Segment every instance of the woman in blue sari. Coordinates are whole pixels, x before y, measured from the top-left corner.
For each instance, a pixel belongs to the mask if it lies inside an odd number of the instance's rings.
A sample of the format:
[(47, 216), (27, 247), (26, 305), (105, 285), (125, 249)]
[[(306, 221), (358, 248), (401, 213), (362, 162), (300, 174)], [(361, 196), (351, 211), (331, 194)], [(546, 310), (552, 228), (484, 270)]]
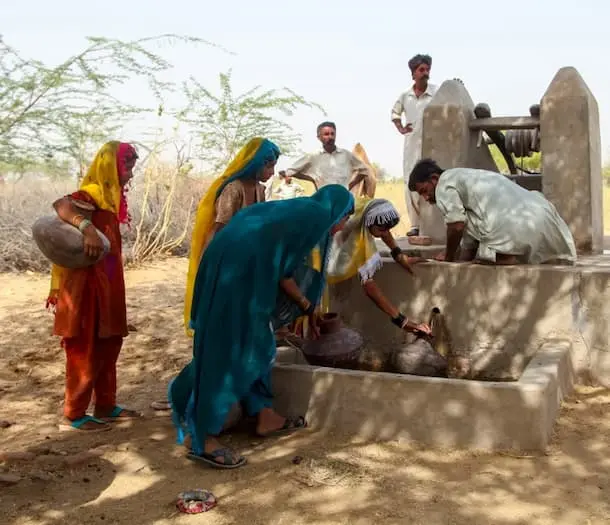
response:
[[(207, 247), (200, 264), (195, 283), (191, 313), (191, 325), (194, 330), (193, 360), (169, 385), (169, 395), (174, 422), (177, 426), (179, 444), (188, 433), (192, 442), (189, 457), (219, 468), (236, 468), (246, 463), (245, 458), (220, 444), (216, 438), (222, 429), (231, 406), (238, 401), (242, 403), (248, 415), (257, 417), (257, 434), (263, 436), (294, 430), (306, 426), (303, 418), (283, 418), (271, 408), (272, 401), (270, 374), (276, 351), (274, 330), (305, 314), (309, 316), (316, 336), (314, 309), (320, 300), (324, 286), (324, 268), (332, 236), (341, 230), (354, 207), (354, 198), (348, 190), (338, 185), (328, 185), (309, 197), (255, 204), (243, 209), (215, 236)], [(320, 263), (316, 264), (311, 254), (317, 254)]]

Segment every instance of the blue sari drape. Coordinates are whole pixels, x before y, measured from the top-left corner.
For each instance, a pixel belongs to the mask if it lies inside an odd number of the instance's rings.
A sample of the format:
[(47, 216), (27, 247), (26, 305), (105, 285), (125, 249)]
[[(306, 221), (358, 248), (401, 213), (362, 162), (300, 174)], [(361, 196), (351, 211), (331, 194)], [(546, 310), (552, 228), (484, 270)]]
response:
[(284, 296), (279, 287), (280, 279), (294, 277), (306, 297), (315, 304), (319, 303), (324, 287), (324, 263), (319, 270), (308, 264), (308, 256), (316, 247), (325, 263), (330, 242), (330, 228), (353, 210), (354, 197), (342, 186), (329, 184), (310, 197), (256, 204), (243, 209), (216, 235), (206, 249), (197, 273), (190, 319), (194, 330), (193, 361), (170, 383), (169, 392), (174, 421), (179, 431), (179, 443), (187, 431), (191, 435), (193, 453), (202, 454), (206, 435), (219, 433), (229, 409), (236, 402), (246, 399), (253, 411), (270, 403), (271, 391), (269, 376), (276, 349), (273, 328), (290, 322), (303, 313)]

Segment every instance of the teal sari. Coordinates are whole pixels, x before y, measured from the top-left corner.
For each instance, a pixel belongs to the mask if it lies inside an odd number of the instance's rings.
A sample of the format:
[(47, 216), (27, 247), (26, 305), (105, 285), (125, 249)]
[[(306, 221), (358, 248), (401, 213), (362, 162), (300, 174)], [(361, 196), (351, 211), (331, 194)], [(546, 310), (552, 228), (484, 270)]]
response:
[[(226, 226), (212, 240), (203, 255), (196, 278), (191, 313), (191, 322), (194, 329), (193, 359), (169, 385), (169, 395), (174, 423), (178, 430), (178, 442), (182, 443), (186, 433), (191, 434), (192, 452), (199, 455), (203, 453), (206, 436), (219, 434), (232, 405), (241, 401), (249, 415), (256, 415), (263, 407), (270, 407), (272, 398), (270, 374), (276, 351), (274, 329), (289, 323), (303, 313), (279, 289), (280, 279), (293, 277), (308, 300), (315, 304), (319, 303), (325, 285), (324, 270), (330, 243), (330, 229), (353, 211), (354, 199), (349, 191), (338, 185), (328, 185), (309, 197), (256, 204), (240, 210)], [(323, 262), (321, 272), (308, 264), (308, 256), (317, 247)]]

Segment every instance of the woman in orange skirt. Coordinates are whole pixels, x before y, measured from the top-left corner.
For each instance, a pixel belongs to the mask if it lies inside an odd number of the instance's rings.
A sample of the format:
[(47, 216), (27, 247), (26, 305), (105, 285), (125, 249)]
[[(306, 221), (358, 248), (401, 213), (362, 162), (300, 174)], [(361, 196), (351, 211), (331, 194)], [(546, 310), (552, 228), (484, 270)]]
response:
[[(59, 217), (81, 231), (84, 236), (84, 248), (87, 255), (95, 259), (101, 254), (103, 247), (96, 228), (110, 240), (110, 252), (97, 263), (86, 268), (72, 269), (53, 266), (51, 292), (46, 305), (53, 307), (55, 313), (54, 334), (60, 336), (66, 353), (66, 375), (64, 417), (60, 430), (97, 431), (110, 430), (109, 422), (139, 417), (138, 413), (116, 405), (116, 364), (124, 338), (128, 333), (126, 315), (125, 287), (122, 258), (120, 224), (129, 221), (125, 196), (125, 186), (131, 178), (137, 155), (132, 145), (110, 141), (99, 150), (77, 192), (59, 199), (53, 205)], [(83, 203), (93, 209), (90, 219), (83, 214)], [(93, 416), (86, 414), (93, 397), (95, 406)]]

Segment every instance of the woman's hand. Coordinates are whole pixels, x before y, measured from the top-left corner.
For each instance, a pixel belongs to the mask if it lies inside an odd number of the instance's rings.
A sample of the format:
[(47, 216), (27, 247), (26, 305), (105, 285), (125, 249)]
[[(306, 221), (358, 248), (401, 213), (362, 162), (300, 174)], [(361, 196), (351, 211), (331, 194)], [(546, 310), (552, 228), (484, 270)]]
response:
[(318, 312), (314, 312), (308, 316), (308, 338), (315, 340), (320, 337), (320, 331), (318, 323)]
[(424, 323), (414, 324), (416, 323), (407, 323), (403, 327), (404, 330), (411, 332), (418, 335), (422, 335), (431, 336), (432, 334), (431, 328), (428, 324)]
[(422, 257), (410, 257), (405, 254), (401, 254), (397, 256), (396, 261), (407, 271), (414, 276), (414, 272), (412, 266), (418, 263), (427, 261)]
[(415, 333), (420, 333), (425, 335), (430, 336), (432, 335), (432, 331), (430, 326), (428, 324), (424, 323), (420, 323), (416, 325), (414, 332)]
[(83, 232), (84, 238), (84, 248), (85, 254), (89, 257), (93, 259), (97, 259), (103, 251), (104, 246), (99, 236), (95, 227), (90, 224), (85, 228)]

